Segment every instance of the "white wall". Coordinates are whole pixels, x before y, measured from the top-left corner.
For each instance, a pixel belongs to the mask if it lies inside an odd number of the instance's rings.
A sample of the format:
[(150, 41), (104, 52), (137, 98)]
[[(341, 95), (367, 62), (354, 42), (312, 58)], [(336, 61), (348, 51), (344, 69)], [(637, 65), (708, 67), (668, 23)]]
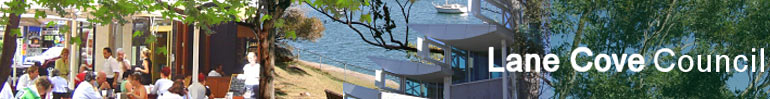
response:
[[(132, 33), (133, 27), (133, 23), (127, 23), (123, 25), (122, 24), (122, 29), (121, 33), (118, 33), (122, 39), (122, 41), (114, 41), (117, 43), (123, 43), (119, 47), (122, 48), (126, 55), (125, 59), (130, 59), (131, 55), (133, 55), (131, 51), (132, 40), (132, 36), (133, 32)], [(132, 65), (135, 64), (135, 60), (130, 60), (131, 63), (132, 61)], [(115, 50), (119, 49), (117, 48), (113, 49)], [(117, 47), (119, 46), (115, 46)], [(115, 54), (117, 54), (116, 52)]]
[(103, 48), (108, 47), (109, 45), (109, 40), (111, 39), (109, 35), (111, 31), (110, 26), (109, 24), (105, 25), (100, 25), (96, 26), (96, 31), (94, 34), (94, 39), (95, 37), (94, 44), (94, 70), (96, 71), (100, 71), (101, 69), (101, 67), (100, 66), (104, 64), (103, 52)]

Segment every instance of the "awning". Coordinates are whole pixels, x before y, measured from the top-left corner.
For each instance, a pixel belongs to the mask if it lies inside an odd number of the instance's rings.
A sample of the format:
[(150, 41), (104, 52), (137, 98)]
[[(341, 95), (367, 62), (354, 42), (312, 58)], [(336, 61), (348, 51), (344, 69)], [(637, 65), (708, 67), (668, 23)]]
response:
[(151, 30), (152, 29), (157, 32), (162, 33), (168, 33), (172, 31), (173, 30), (173, 26), (171, 25), (165, 25), (161, 26), (152, 26)]
[[(66, 18), (54, 15), (48, 15), (44, 18), (35, 18), (35, 15), (33, 14), (21, 14), (20, 17), (21, 18), (20, 22), (20, 26), (39, 26), (44, 25), (51, 21), (70, 21), (74, 19), (72, 18)], [(86, 18), (76, 18), (75, 21), (82, 22), (88, 22)]]
[(33, 14), (23, 14), (21, 15), (20, 16), (21, 20), (20, 21), (20, 26), (39, 26), (47, 23), (50, 21), (67, 21), (72, 19), (67, 18), (63, 18), (58, 16), (52, 15), (47, 15), (47, 17), (43, 18), (35, 18), (35, 15)]
[(513, 42), (513, 38), (512, 33), (507, 32), (503, 29), (498, 30), (496, 25), (482, 24), (408, 24), (408, 26), (430, 38), (440, 41), (450, 46), (461, 49), (477, 52), (487, 52), (489, 47), (494, 47), (498, 50), (501, 46), (502, 40), (504, 40), (510, 44)]
[(254, 29), (248, 26), (243, 25), (241, 24), (237, 24), (237, 37), (240, 38), (256, 38), (256, 32), (255, 34)]
[(453, 72), (450, 67), (446, 67), (442, 68), (441, 66), (437, 65), (420, 63), (408, 61), (389, 59), (377, 57), (369, 56), (368, 58), (373, 61), (381, 67), (382, 67), (383, 71), (406, 77), (406, 78), (415, 79), (422, 81), (430, 82), (434, 82), (438, 83), (443, 82), (443, 77), (451, 76)]
[(368, 88), (361, 86), (356, 85), (347, 83), (343, 83), (343, 91), (346, 96), (350, 96), (361, 99), (379, 99), (380, 97), (380, 92), (377, 90)]

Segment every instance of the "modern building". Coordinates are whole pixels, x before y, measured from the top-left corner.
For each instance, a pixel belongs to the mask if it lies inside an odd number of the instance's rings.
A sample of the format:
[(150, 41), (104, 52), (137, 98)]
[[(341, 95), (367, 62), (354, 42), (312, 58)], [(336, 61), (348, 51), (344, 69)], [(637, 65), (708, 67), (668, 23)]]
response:
[[(517, 76), (508, 76), (512, 73), (490, 72), (488, 65), (499, 67), (505, 66), (504, 58), (507, 54), (508, 45), (514, 44), (514, 34), (505, 23), (500, 22), (481, 14), (480, 0), (468, 0), (469, 10), (475, 17), (481, 19), (486, 24), (408, 24), (409, 27), (426, 36), (417, 39), (417, 54), (419, 61), (413, 61), (390, 59), (373, 56), (367, 57), (381, 67), (375, 74), (376, 79), (375, 82), (376, 89), (367, 88), (357, 85), (347, 83), (343, 84), (345, 97), (363, 99), (420, 99), (424, 98), (435, 99), (507, 99), (515, 97), (515, 82), (511, 82)], [(514, 2), (516, 1), (496, 0), (485, 0), (488, 4), (497, 5), (501, 2)], [(504, 20), (512, 15), (504, 12), (499, 14)], [(399, 86), (388, 85), (394, 82)], [(438, 52), (431, 52), (437, 49), (441, 50)]]

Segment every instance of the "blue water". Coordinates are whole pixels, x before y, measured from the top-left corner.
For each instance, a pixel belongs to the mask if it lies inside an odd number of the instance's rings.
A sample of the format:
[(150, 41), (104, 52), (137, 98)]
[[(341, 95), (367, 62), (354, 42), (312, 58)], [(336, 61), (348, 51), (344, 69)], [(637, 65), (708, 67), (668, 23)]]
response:
[[(397, 50), (387, 50), (383, 48), (371, 45), (363, 41), (357, 33), (344, 24), (331, 21), (329, 18), (303, 4), (303, 8), (309, 16), (319, 17), (324, 22), (325, 26), (324, 36), (315, 42), (302, 41), (296, 42), (288, 42), (296, 48), (304, 49), (313, 52), (321, 54), (326, 57), (328, 57), (368, 69), (373, 70), (380, 68), (366, 57), (368, 56), (376, 56), (389, 58), (406, 60), (407, 56), (406, 52)], [(436, 12), (431, 2), (439, 3), (443, 3), (445, 0), (417, 0), (411, 10), (410, 24), (483, 24), (482, 21), (468, 14), (440, 14)], [(406, 33), (406, 25), (399, 9), (394, 0), (384, 0), (391, 8), (392, 17), (396, 20), (397, 26), (393, 35), (394, 39), (404, 42)], [(305, 53), (301, 53), (300, 59), (308, 61), (319, 62), (318, 56)], [(412, 44), (416, 43), (416, 38), (424, 35), (411, 29), (409, 35), (408, 42)], [(327, 61), (329, 60), (324, 58), (323, 63), (339, 66), (343, 66), (341, 63)], [(356, 71), (368, 74), (375, 74), (371, 71), (351, 69)], [(465, 0), (456, 0), (455, 3), (459, 3), (465, 5)], [(371, 36), (367, 32), (363, 35), (371, 40)], [(383, 38), (387, 40), (391, 37), (387, 36)], [(362, 27), (358, 29), (364, 31)]]

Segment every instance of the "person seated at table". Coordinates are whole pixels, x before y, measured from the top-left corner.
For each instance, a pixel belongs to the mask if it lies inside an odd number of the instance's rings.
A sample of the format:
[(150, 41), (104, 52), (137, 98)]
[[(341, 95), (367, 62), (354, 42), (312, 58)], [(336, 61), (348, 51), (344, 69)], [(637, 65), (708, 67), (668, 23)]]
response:
[[(183, 74), (179, 74), (172, 77), (174, 78), (170, 79), (175, 82), (181, 82), (184, 84), (182, 85), (187, 85), (191, 83), (186, 79), (190, 76), (181, 75)], [(182, 86), (185, 87), (187, 86)]]
[(171, 75), (170, 74), (170, 69), (167, 67), (165, 67), (161, 69), (161, 72), (160, 79), (158, 79), (155, 83), (153, 88), (152, 89), (151, 93), (154, 93), (159, 96), (163, 94), (168, 92), (168, 89), (172, 86), (174, 82), (171, 80), (170, 79)]
[(121, 82), (120, 83), (119, 89), (121, 89), (118, 91), (123, 92), (127, 92), (127, 88), (130, 87), (131, 80), (133, 80), (133, 78), (131, 78), (133, 73), (129, 74), (125, 74), (128, 75), (125, 80), (124, 80)]
[(107, 80), (108, 79), (106, 73), (102, 72), (98, 72), (97, 75), (97, 82), (99, 86), (99, 90), (106, 90), (113, 89), (112, 86)]
[(36, 89), (33, 89), (33, 86), (29, 86), (19, 91), (16, 97), (20, 99), (53, 99), (53, 97), (51, 93), (51, 91), (53, 88), (53, 86), (48, 78), (40, 77), (42, 78), (37, 78), (35, 81), (34, 88)]
[(209, 99), (207, 98), (211, 96), (210, 90), (206, 84), (206, 75), (205, 77), (203, 73), (200, 73), (198, 76), (198, 82), (193, 82), (188, 88), (188, 90), (190, 93), (191, 98), (198, 99)]
[(54, 87), (53, 88), (53, 98), (56, 99), (60, 99), (63, 97), (70, 97), (67, 95), (68, 89), (68, 83), (66, 79), (60, 76), (60, 74), (64, 74), (57, 70), (53, 70), (50, 75), (51, 75), (50, 80)]
[(168, 93), (166, 93), (158, 97), (158, 99), (186, 99), (183, 97), (185, 97), (187, 92), (184, 87), (184, 82), (180, 80), (175, 80), (171, 88), (168, 89)]
[(85, 74), (89, 71), (88, 66), (84, 65), (80, 65), (82, 66), (79, 68), (79, 72), (81, 72), (77, 74), (75, 79), (74, 80), (74, 85), (76, 85), (75, 87), (76, 89), (78, 84), (79, 85), (83, 80), (84, 82)]
[(208, 74), (208, 76), (213, 77), (219, 77), (223, 76), (224, 73), (222, 69), (223, 66), (221, 64), (219, 65), (218, 65), (211, 70)]
[(9, 77), (9, 79), (5, 81), (7, 82), (3, 82), (4, 83), (1, 91), (0, 92), (0, 99), (15, 99), (13, 93), (12, 88), (9, 86), (11, 86), (8, 82), (12, 82)]
[(33, 85), (34, 81), (39, 75), (39, 70), (38, 72), (39, 64), (35, 63), (37, 64), (31, 66), (26, 69), (26, 74), (20, 76), (18, 81), (16, 84), (16, 90), (19, 91), (23, 90), (23, 89)]
[[(99, 86), (100, 84), (96, 77), (97, 74), (92, 73), (94, 72), (87, 71), (85, 74), (83, 81), (85, 82), (80, 83), (73, 93), (72, 99), (101, 99), (105, 98), (98, 91), (95, 86)], [(101, 86), (106, 86), (102, 84), (101, 84)], [(108, 86), (110, 85), (105, 85)]]
[(141, 80), (142, 76), (141, 73), (136, 72), (128, 76), (130, 82), (125, 85), (126, 89), (125, 93), (128, 98), (131, 99), (147, 99), (148, 96), (147, 95), (146, 89), (143, 84), (142, 85), (140, 78)]

